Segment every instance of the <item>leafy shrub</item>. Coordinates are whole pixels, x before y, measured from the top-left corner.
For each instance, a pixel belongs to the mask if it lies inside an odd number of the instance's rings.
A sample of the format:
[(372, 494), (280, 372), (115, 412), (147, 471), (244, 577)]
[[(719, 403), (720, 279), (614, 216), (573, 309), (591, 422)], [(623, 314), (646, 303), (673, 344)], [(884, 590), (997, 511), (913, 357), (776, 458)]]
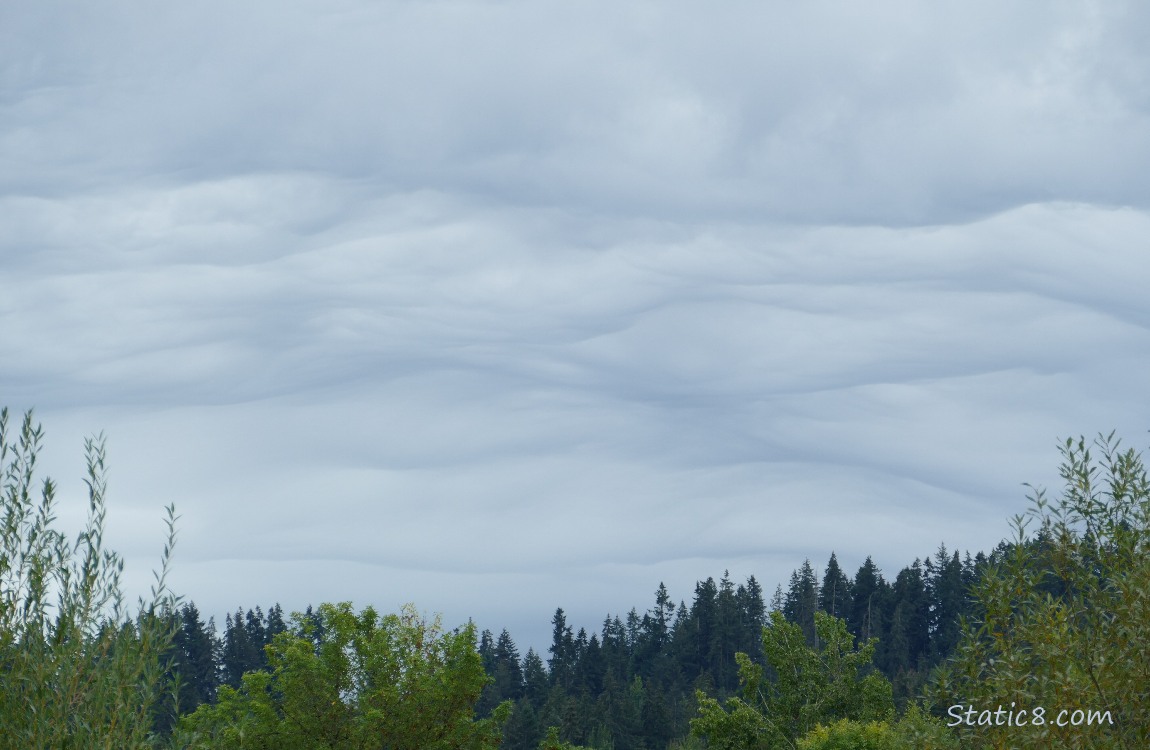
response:
[[(1026, 726), (1009, 723), (962, 726), (968, 746), (978, 742), (1017, 748), (1150, 748), (1150, 598), (1150, 482), (1140, 454), (1122, 449), (1112, 434), (1095, 440), (1093, 453), (1084, 439), (1067, 440), (1061, 449), (1064, 489), (1061, 497), (1051, 503), (1040, 489), (1031, 496), (1032, 506), (1026, 515), (1014, 518), (1014, 540), (983, 575), (973, 592), (983, 616), (967, 624), (957, 654), (932, 687), (934, 704), (958, 709), (953, 716), (973, 707), (979, 714), (1001, 707), (1017, 716), (1025, 710)], [(1076, 710), (1094, 711), (1111, 720), (1090, 726), (1058, 726), (1059, 714)], [(1037, 709), (1044, 713), (1041, 724), (1033, 721)]]
[(36, 464), (42, 445), (43, 431), (26, 412), (18, 436), (9, 433), (8, 410), (0, 410), (0, 672), (0, 724), (5, 748), (137, 748), (150, 746), (151, 715), (163, 672), (161, 657), (171, 642), (172, 629), (165, 614), (177, 601), (166, 589), (165, 580), (174, 539), (175, 508), (167, 507), (168, 535), (151, 600), (130, 617), (124, 607), (120, 579), (123, 564), (119, 556), (103, 547), (106, 454), (102, 436), (85, 441), (89, 511), (85, 529), (72, 541), (55, 528), (55, 483), (46, 478), (37, 487)]

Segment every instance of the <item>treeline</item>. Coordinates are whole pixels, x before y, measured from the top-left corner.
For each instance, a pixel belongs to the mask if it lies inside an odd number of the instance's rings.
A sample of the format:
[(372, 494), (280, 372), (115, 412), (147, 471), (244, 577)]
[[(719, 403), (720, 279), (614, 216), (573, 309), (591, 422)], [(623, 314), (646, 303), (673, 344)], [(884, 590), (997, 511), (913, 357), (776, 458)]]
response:
[[(43, 434), (29, 412), (13, 435), (0, 408), (0, 727), (0, 747), (107, 747), (194, 750), (311, 750), (316, 747), (471, 750), (695, 750), (708, 747), (736, 750), (890, 750), (1010, 747), (1123, 748), (1150, 747), (1150, 477), (1140, 455), (1109, 436), (1066, 441), (1062, 449), (1063, 494), (1053, 501), (1036, 491), (1029, 511), (1013, 520), (1012, 535), (988, 556), (960, 556), (943, 548), (886, 579), (869, 558), (849, 577), (833, 554), (821, 574), (806, 560), (767, 603), (754, 576), (737, 585), (728, 574), (697, 583), (689, 605), (659, 585), (651, 608), (607, 617), (596, 631), (573, 627), (558, 608), (547, 654), (520, 653), (510, 633), (478, 632), (472, 622), (451, 631), (408, 606), (394, 615), (332, 602), (286, 617), (281, 608), (238, 610), (225, 618), (222, 631), (165, 587), (177, 515), (168, 507), (166, 540), (152, 595), (132, 614), (123, 608), (119, 557), (103, 547), (105, 456), (101, 439), (86, 441), (89, 519), (74, 540), (55, 530), (54, 483), (36, 479), (35, 465)], [(906, 699), (922, 693), (928, 705)]]
[[(878, 638), (873, 664), (891, 682), (899, 705), (919, 694), (932, 668), (950, 656), (960, 638), (960, 618), (974, 616), (974, 602), (967, 593), (990, 560), (984, 553), (962, 556), (941, 546), (932, 557), (914, 560), (889, 581), (869, 556), (851, 577), (842, 569), (834, 552), (820, 573), (807, 560), (791, 574), (787, 587), (778, 586), (769, 602), (755, 575), (736, 585), (728, 573), (696, 583), (691, 601), (674, 601), (664, 584), (658, 585), (651, 608), (605, 617), (598, 629), (573, 628), (561, 607), (552, 615), (552, 642), (545, 654), (521, 653), (509, 631), (483, 630), (476, 645), (491, 682), (483, 691), (476, 712), (484, 717), (505, 700), (516, 706), (504, 731), (507, 750), (535, 750), (551, 725), (565, 741), (618, 750), (661, 750), (689, 733), (689, 722), (697, 712), (696, 690), (721, 699), (736, 694), (740, 683), (735, 653), (744, 653), (763, 664), (761, 636), (772, 609), (800, 627), (810, 647), (817, 646), (815, 613), (820, 611), (845, 620), (849, 632), (860, 642)], [(180, 715), (213, 700), (219, 685), (238, 687), (245, 672), (267, 669), (266, 647), (288, 624), (279, 604), (227, 614), (221, 633), (212, 621), (204, 622), (193, 602), (178, 610), (178, 625), (169, 656), (172, 679), (177, 673)], [(162, 730), (171, 724), (171, 711), (156, 726)], [(319, 624), (310, 606), (303, 619)]]

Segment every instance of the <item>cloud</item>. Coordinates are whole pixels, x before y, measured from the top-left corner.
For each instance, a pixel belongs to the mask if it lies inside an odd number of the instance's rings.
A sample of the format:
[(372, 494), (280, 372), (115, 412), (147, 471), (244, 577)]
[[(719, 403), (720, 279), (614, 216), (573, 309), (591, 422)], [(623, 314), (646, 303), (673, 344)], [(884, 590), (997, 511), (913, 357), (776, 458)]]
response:
[(515, 633), (538, 647), (554, 606), (565, 606), (590, 628), (607, 612), (642, 604), (661, 578), (685, 600), (698, 576), (754, 573), (770, 589), (807, 556), (820, 566), (833, 548), (847, 567), (871, 553), (889, 573), (937, 546), (988, 549), (1023, 504), (1022, 481), (1057, 486), (1055, 437), (1115, 428), (1137, 441), (1150, 316), (1141, 241), (1147, 234), (1144, 12), (1111, 6), (929, 8), (730, 5), (701, 12), (684, 4), (356, 3), (165, 6), (50, 3), (0, 10), (0, 286), (0, 387), (14, 410), (35, 404), (52, 437), (46, 464), (79, 514), (80, 437), (104, 428), (112, 449), (111, 542), (130, 556), (130, 581), (146, 584), (163, 501), (174, 500), (184, 515), (175, 582), (206, 611), (346, 597), (392, 607), (409, 600)]
[(706, 11), (680, 4), (582, 5), (504, 3), (264, 4), (143, 9), (116, 3), (74, 11), (71, 24), (52, 23), (65, 6), (48, 3), (10, 15), (9, 123), (0, 151), (8, 163), (6, 190), (37, 194), (69, 184), (211, 180), (239, 173), (317, 172), (399, 189), (480, 195), (506, 204), (551, 205), (622, 216), (771, 218), (805, 222), (923, 224), (963, 221), (1035, 201), (1059, 200), (1145, 206), (1145, 54), (1125, 28), (1146, 23), (1137, 10), (1085, 5), (1023, 11), (992, 4), (926, 11), (880, 4), (863, 12), (819, 3), (794, 9), (743, 3)]

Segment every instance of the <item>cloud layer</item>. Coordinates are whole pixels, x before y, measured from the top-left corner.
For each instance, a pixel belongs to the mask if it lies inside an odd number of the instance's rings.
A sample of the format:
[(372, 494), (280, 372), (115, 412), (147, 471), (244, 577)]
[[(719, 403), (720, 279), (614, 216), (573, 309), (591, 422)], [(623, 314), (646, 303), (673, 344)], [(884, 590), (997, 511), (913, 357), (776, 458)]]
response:
[(1137, 444), (1147, 425), (1140, 398), (1148, 362), (1147, 84), (1144, 10), (1106, 3), (1019, 10), (995, 4), (942, 8), (728, 5), (703, 11), (686, 4), (360, 2), (151, 7), (125, 3), (49, 3), (0, 10), (0, 384), (13, 409), (35, 405), (53, 437), (47, 465), (75, 497), (79, 436), (106, 429), (112, 454), (111, 533), (143, 585), (163, 502), (174, 499), (184, 516), (175, 583), (206, 610), (347, 598), (389, 607), (407, 600), (544, 645), (550, 611), (561, 605), (590, 628), (607, 612), (646, 604), (660, 579), (685, 600), (696, 577), (754, 573), (770, 588), (809, 555), (820, 566), (833, 548), (848, 566), (871, 554), (890, 572), (938, 546), (989, 548), (1024, 504), (1022, 481), (1057, 485), (1055, 438), (1116, 428)]

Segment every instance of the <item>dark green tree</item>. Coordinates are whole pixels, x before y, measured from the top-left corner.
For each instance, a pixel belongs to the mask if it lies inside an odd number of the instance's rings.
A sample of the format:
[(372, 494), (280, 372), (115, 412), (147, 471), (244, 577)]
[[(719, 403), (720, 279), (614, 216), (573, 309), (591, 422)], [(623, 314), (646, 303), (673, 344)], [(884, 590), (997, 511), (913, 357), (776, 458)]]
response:
[(783, 613), (788, 620), (799, 625), (808, 641), (808, 645), (817, 645), (817, 631), (815, 627), (815, 612), (819, 610), (819, 595), (817, 578), (808, 558), (800, 568), (792, 573), (789, 586), (784, 600)]
[(735, 588), (729, 576), (729, 571), (724, 571), (715, 600), (714, 621), (711, 631), (711, 640), (708, 647), (710, 670), (718, 689), (724, 694), (734, 691), (738, 685), (738, 672), (734, 657), (742, 638), (741, 630), (743, 619), (736, 597)]
[[(243, 675), (248, 672), (258, 670), (266, 666), (266, 657), (263, 652), (264, 642), (253, 640), (253, 629), (245, 626), (244, 614), (241, 607), (233, 614), (226, 615), (224, 632), (222, 640), (221, 660), (223, 683), (237, 689), (241, 684)], [(255, 614), (249, 610), (249, 615)]]
[(966, 589), (963, 578), (962, 565), (957, 551), (952, 554), (947, 552), (945, 545), (941, 545), (933, 560), (927, 560), (926, 567), (928, 593), (930, 601), (930, 616), (931, 646), (934, 656), (939, 660), (953, 651), (960, 637), (960, 617), (965, 610)]
[(856, 574), (852, 587), (851, 608), (846, 619), (851, 633), (864, 642), (872, 638), (880, 638), (883, 629), (882, 610), (887, 586), (879, 570), (869, 555)]
[(547, 673), (542, 659), (533, 649), (529, 649), (523, 660), (524, 690), (524, 697), (533, 707), (537, 711), (545, 704), (548, 695), (550, 679)]
[(570, 689), (574, 676), (574, 671), (576, 660), (576, 650), (573, 632), (571, 627), (567, 625), (565, 614), (562, 608), (557, 608), (552, 620), (553, 630), (552, 644), (549, 648), (550, 657), (548, 661), (550, 679), (553, 685), (558, 685), (565, 691)]
[(760, 636), (762, 628), (766, 623), (766, 606), (763, 589), (754, 575), (750, 575), (745, 585), (741, 585), (736, 591), (736, 600), (741, 616), (741, 634), (739, 640), (738, 650), (748, 654), (754, 659), (761, 657), (761, 641)]
[(839, 565), (836, 555), (832, 552), (825, 571), (822, 585), (819, 592), (819, 609), (835, 617), (845, 618), (849, 612), (852, 599), (851, 594), (851, 583)]

